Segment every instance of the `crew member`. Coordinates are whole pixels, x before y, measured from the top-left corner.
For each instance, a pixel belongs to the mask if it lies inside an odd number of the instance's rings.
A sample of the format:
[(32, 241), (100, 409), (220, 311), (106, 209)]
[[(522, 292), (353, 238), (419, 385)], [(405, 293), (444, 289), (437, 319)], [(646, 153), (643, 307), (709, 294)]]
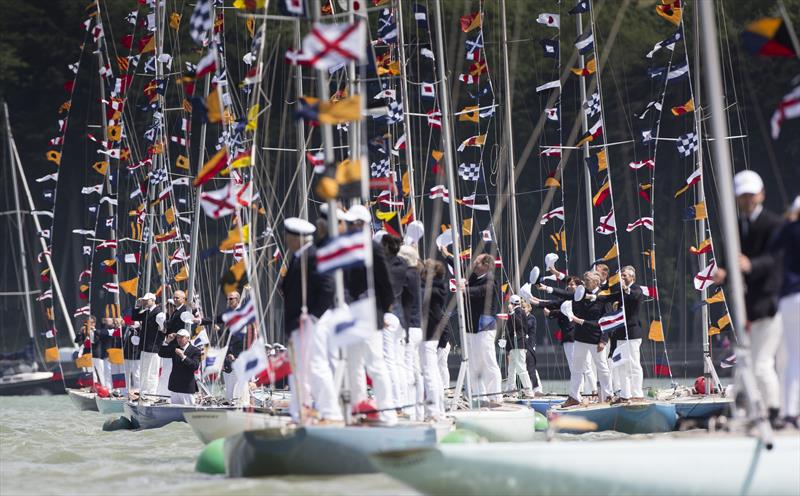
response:
[(627, 343), (627, 360), (618, 365), (612, 364), (612, 373), (614, 387), (619, 389), (619, 402), (626, 402), (633, 398), (643, 399), (643, 371), (640, 358), (640, 349), (643, 337), (643, 332), (639, 317), (639, 308), (644, 297), (641, 287), (635, 283), (636, 279), (635, 269), (631, 266), (624, 266), (620, 272), (622, 298), (624, 298), (625, 316), (626, 325), (612, 332), (611, 338), (617, 340), (617, 349)]
[(159, 351), (159, 356), (171, 359), (172, 367), (168, 382), (168, 388), (170, 395), (170, 402), (174, 404), (189, 405), (195, 404), (194, 394), (198, 391), (195, 376), (195, 371), (199, 370), (202, 351), (190, 344), (190, 334), (188, 330), (182, 329), (176, 333), (172, 333), (167, 336)]
[(158, 353), (165, 336), (163, 325), (165, 321), (165, 315), (155, 303), (155, 295), (148, 292), (136, 302), (133, 314), (133, 320), (140, 322), (141, 342), (141, 357), (140, 376), (141, 384), (140, 393), (145, 394), (156, 394), (159, 380), (159, 373), (160, 361)]
[(519, 295), (511, 295), (508, 304), (508, 319), (505, 324), (508, 331), (508, 338), (506, 342), (506, 350), (508, 354), (508, 365), (507, 390), (511, 391), (517, 389), (517, 375), (523, 384), (523, 396), (530, 398), (534, 396), (531, 378), (527, 369), (526, 361), (528, 325), (526, 316), (521, 306), (522, 301)]

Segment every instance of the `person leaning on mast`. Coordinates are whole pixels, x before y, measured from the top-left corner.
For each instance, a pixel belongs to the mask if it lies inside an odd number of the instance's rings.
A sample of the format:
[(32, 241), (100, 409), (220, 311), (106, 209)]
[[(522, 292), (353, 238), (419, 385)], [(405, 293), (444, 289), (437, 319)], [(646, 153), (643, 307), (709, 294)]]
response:
[(141, 382), (140, 393), (152, 395), (156, 393), (159, 379), (159, 373), (160, 359), (158, 353), (165, 335), (162, 329), (165, 315), (156, 304), (156, 296), (152, 293), (148, 292), (141, 298), (137, 300), (132, 317), (134, 321), (141, 322), (141, 355), (140, 378)]
[[(769, 245), (777, 236), (783, 224), (782, 217), (763, 208), (765, 197), (764, 182), (755, 171), (745, 170), (734, 175), (734, 191), (738, 206), (741, 252), (738, 262), (738, 269), (743, 273), (745, 285), (746, 328), (750, 333), (754, 373), (771, 423), (776, 426), (779, 422), (780, 404), (780, 389), (775, 362), (775, 358), (781, 343), (782, 324), (778, 308), (778, 298), (782, 281), (782, 258), (779, 252), (769, 251)], [(717, 281), (725, 280), (725, 269), (718, 269), (715, 277)], [(728, 265), (734, 265), (733, 261), (728, 261)]]
[(334, 282), (331, 274), (320, 274), (317, 269), (316, 248), (311, 238), (315, 231), (314, 225), (307, 221), (296, 217), (284, 219), (284, 236), (288, 259), (285, 274), (280, 278), (279, 289), (283, 297), (284, 313), (284, 332), (291, 340), (296, 356), (303, 356), (303, 363), (295, 364), (302, 374), (292, 373), (289, 379), (291, 394), (290, 412), (295, 422), (299, 422), (301, 403), (310, 396), (322, 422), (341, 422), (343, 418), (331, 368), (328, 359), (330, 335), (324, 326), (315, 326), (315, 321), (333, 306)]
[(169, 334), (159, 349), (159, 357), (171, 359), (172, 366), (168, 381), (168, 390), (170, 394), (170, 400), (171, 404), (190, 405), (195, 404), (194, 394), (198, 391), (195, 377), (195, 373), (200, 367), (201, 350), (190, 344), (190, 332), (182, 328), (176, 333)]
[(472, 272), (466, 283), (460, 280), (459, 288), (467, 294), (469, 310), (467, 332), (467, 343), (469, 347), (471, 383), (478, 395), (487, 395), (489, 400), (498, 401), (502, 400), (502, 377), (495, 353), (496, 323), (497, 306), (499, 298), (494, 276), (495, 258), (485, 253), (477, 256), (472, 265)]

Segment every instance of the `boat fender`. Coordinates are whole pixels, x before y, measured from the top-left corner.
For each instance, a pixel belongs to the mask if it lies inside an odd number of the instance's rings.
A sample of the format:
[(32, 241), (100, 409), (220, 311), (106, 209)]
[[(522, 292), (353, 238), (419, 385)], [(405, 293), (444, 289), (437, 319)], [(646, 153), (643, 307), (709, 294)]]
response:
[(211, 474), (225, 474), (225, 469), (224, 438), (219, 438), (212, 441), (206, 445), (198, 456), (195, 467), (196, 472)]
[(455, 429), (444, 436), (440, 442), (444, 444), (473, 444), (482, 442), (481, 436), (472, 431), (464, 429)]
[(99, 384), (96, 384), (95, 387), (97, 396), (101, 397), (102, 398), (107, 398), (111, 395), (110, 394), (107, 388)]
[(535, 412), (534, 417), (534, 428), (536, 432), (542, 432), (547, 430), (549, 424), (546, 416), (539, 412)]
[[(696, 378), (694, 385), (694, 388), (698, 394), (705, 394), (705, 381), (703, 375)], [(714, 386), (713, 381), (709, 381), (712, 382), (711, 389), (711, 394), (715, 394), (718, 392)]]
[(121, 430), (130, 430), (134, 429), (133, 425), (130, 419), (124, 416), (119, 417), (114, 419), (107, 419), (104, 423), (102, 427), (103, 431), (108, 431), (106, 432)]

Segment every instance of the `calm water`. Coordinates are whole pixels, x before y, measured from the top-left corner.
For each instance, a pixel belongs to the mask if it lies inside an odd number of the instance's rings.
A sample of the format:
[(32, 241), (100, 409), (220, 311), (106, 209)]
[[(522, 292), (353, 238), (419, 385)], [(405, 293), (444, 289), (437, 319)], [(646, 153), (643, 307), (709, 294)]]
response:
[(195, 473), (194, 463), (203, 446), (186, 423), (173, 423), (164, 428), (137, 432), (131, 431), (103, 432), (101, 427), (106, 417), (96, 412), (77, 412), (66, 395), (46, 397), (0, 397), (0, 492), (3, 496), (52, 494), (67, 495), (120, 495), (137, 494), (206, 495), (269, 494), (360, 495), (413, 495), (419, 493), (382, 474), (334, 477), (289, 477), (254, 479), (234, 479)]

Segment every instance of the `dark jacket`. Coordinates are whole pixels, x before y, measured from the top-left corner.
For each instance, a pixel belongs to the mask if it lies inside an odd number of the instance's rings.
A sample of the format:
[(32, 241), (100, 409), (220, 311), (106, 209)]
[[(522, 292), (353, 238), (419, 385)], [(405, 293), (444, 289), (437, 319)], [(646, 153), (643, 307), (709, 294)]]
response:
[[(140, 331), (132, 326), (128, 326), (124, 328), (123, 341), (123, 355), (125, 360), (140, 360), (141, 356), (141, 340), (139, 334)], [(138, 343), (134, 345), (134, 341), (138, 341)], [(138, 339), (134, 339), (135, 336)]]
[(142, 352), (159, 353), (160, 346), (165, 336), (164, 332), (160, 330), (156, 320), (156, 316), (161, 310), (159, 306), (155, 306), (149, 311), (143, 308), (139, 309), (134, 309), (132, 317), (134, 321), (141, 321), (140, 334), (141, 340), (140, 345)]
[(200, 368), (201, 350), (195, 347), (189, 343), (184, 351), (185, 358), (181, 359), (174, 353), (177, 346), (177, 340), (174, 340), (169, 343), (162, 345), (159, 350), (159, 356), (172, 359), (172, 370), (169, 377), (168, 388), (171, 392), (193, 394), (198, 390), (195, 378), (194, 372)]
[[(627, 328), (627, 339), (642, 339), (644, 334), (639, 317), (639, 309), (641, 304), (644, 300), (644, 295), (639, 284), (632, 284), (628, 295), (624, 293), (625, 316)], [(611, 339), (626, 340), (626, 327), (621, 327), (611, 333)]]
[(402, 296), (402, 301), (403, 311), (406, 321), (407, 328), (422, 328), (421, 306), (422, 290), (419, 270), (415, 267), (406, 265), (404, 286)]
[[(441, 338), (446, 332), (448, 322), (446, 320), (444, 311), (447, 297), (447, 290), (444, 277), (438, 278), (434, 277), (432, 281), (429, 300), (422, 306), (427, 309), (427, 314), (424, 320), (425, 326), (425, 341), (438, 340), (441, 342)], [(425, 286), (424, 288), (425, 281), (421, 281), (421, 286), (420, 290), (424, 298)], [(446, 341), (444, 345), (439, 344), (439, 347), (446, 347)]]
[(512, 313), (510, 313), (506, 322), (507, 330), (506, 350), (519, 349), (526, 349), (527, 334), (528, 330), (527, 319), (522, 308), (517, 306)]
[(107, 349), (106, 344), (107, 339), (103, 340), (103, 334), (107, 334), (105, 335), (108, 336), (108, 330), (104, 327), (99, 327), (94, 329), (92, 333), (92, 344), (91, 348), (92, 354), (92, 358), (104, 359), (108, 357)]
[[(498, 302), (499, 298), (495, 281), (494, 276), (492, 272), (488, 272), (480, 277), (474, 273), (468, 278), (466, 294), (468, 300), (469, 310), (467, 331), (474, 333), (484, 330), (492, 330), (496, 329), (496, 318)], [(480, 324), (482, 315), (485, 322), (481, 328)]]
[[(740, 228), (741, 250), (750, 260), (752, 266), (750, 273), (744, 275), (746, 286), (746, 295), (745, 299), (747, 319), (751, 321), (774, 316), (777, 312), (777, 300), (782, 281), (781, 255), (768, 249), (769, 245), (777, 236), (783, 224), (783, 219), (779, 216), (764, 209), (754, 221), (746, 221), (740, 218)], [(731, 266), (735, 265), (729, 262)]]
[(575, 316), (584, 319), (584, 325), (575, 325), (575, 341), (591, 344), (598, 344), (603, 336), (600, 329), (598, 321), (602, 317), (610, 310), (610, 306), (605, 298), (599, 297), (594, 301), (589, 301), (587, 298), (577, 302), (573, 302), (572, 308)]
[(185, 328), (185, 323), (181, 319), (181, 315), (184, 311), (189, 310), (185, 304), (174, 310), (165, 323), (165, 328), (168, 333), (174, 333), (180, 330)]
[(537, 320), (535, 315), (532, 311), (526, 315), (527, 333), (527, 341), (530, 345), (530, 343), (536, 343), (537, 324)]
[[(335, 288), (332, 274), (320, 274), (317, 270), (316, 248), (311, 245), (306, 247), (303, 253), (306, 258), (306, 277), (307, 281), (306, 294), (306, 302), (308, 313), (318, 318), (328, 309), (332, 306)], [(284, 302), (284, 327), (286, 337), (299, 328), (303, 305), (302, 290), (302, 259), (303, 255), (293, 254), (285, 275), (280, 282), (280, 289), (282, 293)]]
[(771, 245), (771, 250), (778, 253), (791, 255), (783, 257), (783, 277), (780, 295), (782, 297), (798, 293), (800, 292), (800, 221), (796, 221), (784, 225)]
[(406, 270), (408, 267), (405, 261), (395, 255), (393, 256), (387, 256), (386, 261), (393, 291), (393, 303), (391, 307), (390, 312), (396, 316), (399, 320), (402, 328), (407, 329), (408, 325), (404, 309), (403, 300), (403, 296), (406, 289)]
[(542, 300), (534, 307), (543, 308), (547, 308), (550, 312), (548, 318), (556, 320), (558, 324), (561, 334), (560, 344), (575, 342), (575, 324), (567, 319), (560, 311), (560, 307), (563, 302), (567, 300), (572, 300), (573, 293), (565, 289), (554, 288), (555, 299), (547, 300)]
[[(394, 292), (391, 279), (386, 261), (385, 253), (381, 244), (373, 241), (372, 245), (373, 251), (373, 266), (376, 309), (376, 329), (383, 329), (383, 314), (389, 312), (394, 300)], [(366, 267), (355, 267), (344, 270), (345, 295), (347, 303), (366, 297), (367, 288)]]
[(450, 332), (449, 327), (444, 327), (443, 331), (439, 339), (438, 343), (437, 348), (446, 348), (450, 343)]

